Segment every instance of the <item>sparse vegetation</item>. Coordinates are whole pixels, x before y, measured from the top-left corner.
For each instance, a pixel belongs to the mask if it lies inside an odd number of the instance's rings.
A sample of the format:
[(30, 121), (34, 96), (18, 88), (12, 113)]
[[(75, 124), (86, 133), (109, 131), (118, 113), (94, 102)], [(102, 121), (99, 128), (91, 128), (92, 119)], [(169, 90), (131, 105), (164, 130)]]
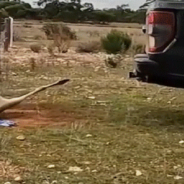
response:
[(100, 36), (100, 32), (98, 31), (89, 31), (86, 33), (88, 33), (90, 37), (99, 37)]
[(19, 31), (19, 29), (15, 29), (13, 33), (13, 41), (16, 42), (21, 42), (25, 40), (21, 37), (20, 29)]
[(49, 44), (47, 47), (48, 53), (49, 51), (50, 56), (54, 56), (54, 45), (53, 44)]
[[(69, 49), (71, 40), (75, 40), (76, 38), (76, 33), (72, 31), (71, 30), (69, 27), (63, 24), (57, 24), (47, 23), (49, 24), (45, 24), (42, 29), (45, 33), (45, 36), (46, 34), (48, 40), (53, 40), (53, 42), (52, 47), (56, 47), (58, 48), (58, 52), (66, 53), (68, 50)], [(51, 49), (51, 46), (49, 46), (50, 48), (48, 49), (50, 53)]]
[(77, 36), (76, 38), (76, 33), (69, 28), (69, 27), (64, 24), (60, 24), (48, 23), (44, 25), (42, 29), (47, 37), (48, 40), (53, 40), (55, 35), (62, 37), (64, 38), (62, 39), (64, 39), (68, 38), (66, 39), (76, 40)]
[(30, 47), (31, 50), (36, 53), (40, 53), (40, 52), (42, 48), (41, 44), (31, 44)]
[[(77, 184), (81, 183), (94, 184), (110, 184), (129, 183), (154, 184), (183, 183), (183, 174), (182, 169), (184, 165), (183, 142), (183, 111), (184, 105), (183, 90), (139, 83), (133, 80), (127, 80), (127, 74), (132, 68), (133, 60), (128, 53), (120, 55), (108, 55), (104, 53), (92, 54), (76, 53), (73, 47), (78, 47), (78, 42), (82, 42), (89, 40), (87, 44), (100, 38), (88, 36), (87, 30), (91, 29), (86, 25), (80, 25), (79, 40), (73, 41), (70, 53), (57, 55), (53, 57), (49, 56), (48, 52), (53, 56), (56, 49), (54, 43), (58, 41), (58, 37), (53, 37), (53, 40), (43, 40), (48, 50), (37, 54), (30, 53), (29, 43), (35, 43), (35, 36), (44, 34), (35, 24), (32, 28), (35, 34), (26, 37), (30, 30), (21, 26), (20, 37), (25, 38), (28, 42), (14, 43), (15, 47), (10, 49), (10, 53), (6, 54), (10, 77), (0, 82), (0, 91), (2, 96), (15, 97), (30, 91), (35, 87), (46, 84), (50, 81), (54, 81), (58, 78), (70, 78), (71, 82), (63, 88), (57, 87), (40, 94), (30, 99), (26, 102), (0, 115), (1, 119), (15, 120), (19, 127), (12, 128), (0, 128), (0, 183), (10, 182), (14, 184), (16, 179), (21, 179), (20, 183), (36, 184), (57, 183)], [(131, 25), (131, 29), (126, 29), (139, 44), (143, 45), (143, 37), (140, 36), (141, 30), (134, 27), (140, 25)], [(92, 28), (104, 34), (108, 33), (111, 27), (105, 28), (93, 25)], [(123, 31), (127, 24), (118, 24), (118, 29)], [(132, 52), (143, 46), (133, 46), (128, 50)], [(71, 24), (72, 29), (78, 29), (78, 24)], [(17, 140), (18, 135), (24, 135), (24, 140)], [(16, 26), (22, 25), (21, 21), (16, 21)], [(5, 65), (3, 65), (3, 77), (5, 74)], [(107, 56), (104, 64), (104, 56)], [(38, 40), (38, 45), (42, 42)]]
[(34, 38), (36, 40), (43, 40), (44, 39), (43, 36), (39, 35), (35, 35)]
[(141, 54), (145, 53), (145, 45), (141, 44), (134, 44), (132, 47), (132, 52), (135, 54)]
[(98, 41), (91, 41), (87, 42), (83, 42), (78, 44), (77, 48), (77, 52), (83, 52), (90, 53), (91, 51), (91, 53), (95, 52), (99, 52), (101, 48), (101, 43)]
[(116, 53), (127, 51), (130, 47), (132, 42), (131, 37), (127, 34), (126, 33), (115, 30), (111, 30), (111, 32), (106, 35), (108, 36), (106, 36), (101, 39), (102, 45), (104, 49), (107, 53), (109, 53), (118, 54)]
[(31, 24), (27, 23), (26, 23), (22, 26), (26, 28), (31, 28), (33, 26)]
[(120, 67), (121, 63), (123, 59), (121, 56), (122, 55), (116, 55), (114, 56), (110, 56), (106, 58), (105, 59), (105, 63), (107, 67), (114, 68)]

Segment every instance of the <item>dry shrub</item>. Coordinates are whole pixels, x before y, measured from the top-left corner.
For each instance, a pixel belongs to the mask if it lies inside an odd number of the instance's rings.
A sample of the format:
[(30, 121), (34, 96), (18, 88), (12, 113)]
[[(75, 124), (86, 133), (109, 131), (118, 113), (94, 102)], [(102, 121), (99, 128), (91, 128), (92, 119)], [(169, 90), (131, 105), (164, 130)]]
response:
[(8, 79), (10, 72), (10, 59), (7, 57), (2, 57), (1, 60), (1, 65), (2, 65), (0, 69), (0, 81), (7, 80), (8, 80)]
[(141, 44), (135, 44), (132, 46), (132, 50), (134, 54), (141, 54), (145, 53), (145, 45)]
[(54, 56), (54, 48), (53, 44), (49, 44), (47, 47), (47, 49), (50, 55), (53, 56)]
[(31, 172), (31, 170), (24, 167), (17, 166), (12, 163), (12, 161), (8, 160), (0, 160), (0, 178), (5, 180), (6, 179), (15, 179), (18, 175), (19, 177), (21, 173), (22, 174), (26, 172)]
[(44, 39), (43, 36), (39, 35), (35, 35), (34, 38), (34, 40), (43, 40)]
[(89, 42), (85, 42), (78, 44), (77, 51), (78, 52), (84, 52), (88, 53), (93, 52), (99, 52), (101, 48), (101, 46), (100, 42), (96, 41), (91, 41)]
[(26, 28), (31, 28), (32, 27), (32, 23), (26, 23), (22, 26)]
[[(75, 40), (76, 39), (76, 35), (75, 32), (71, 31), (71, 29), (67, 26), (64, 24), (57, 24), (49, 23), (45, 25), (44, 25), (42, 29), (45, 33), (47, 37), (47, 39), (52, 40), (53, 40), (53, 43), (51, 47), (50, 45), (48, 49), (48, 50), (51, 55), (53, 55), (53, 51), (56, 46), (58, 48), (58, 52), (66, 53), (68, 50), (70, 46), (71, 40)], [(51, 48), (52, 46), (52, 51), (51, 52)]]
[(119, 54), (116, 55), (108, 56), (105, 58), (105, 63), (107, 67), (112, 68), (116, 68), (121, 66), (121, 63), (123, 59), (121, 55)]
[(30, 58), (30, 64), (32, 72), (34, 70), (35, 70), (36, 65), (35, 58)]
[(60, 34), (60, 35), (55, 34), (53, 37), (54, 37), (54, 41), (53, 46), (58, 48), (58, 52), (61, 53), (59, 52), (65, 53), (67, 52), (70, 46), (71, 41), (70, 38), (69, 39), (66, 35), (62, 34), (64, 35)]
[(37, 53), (41, 53), (40, 52), (42, 48), (40, 44), (32, 44), (31, 46), (30, 44), (30, 48), (33, 52)]
[(90, 37), (99, 37), (100, 35), (99, 31), (95, 30), (97, 31), (88, 31), (87, 34), (89, 34)]
[(13, 34), (13, 41), (16, 42), (20, 42), (25, 41), (21, 36), (21, 31), (17, 29), (14, 29)]
[(49, 23), (45, 24), (42, 28), (42, 29), (47, 37), (48, 40), (52, 40), (54, 39), (54, 35), (64, 35), (68, 37), (68, 38), (72, 40), (76, 40), (77, 39), (76, 34), (76, 33), (69, 28), (69, 27), (64, 24), (58, 24)]

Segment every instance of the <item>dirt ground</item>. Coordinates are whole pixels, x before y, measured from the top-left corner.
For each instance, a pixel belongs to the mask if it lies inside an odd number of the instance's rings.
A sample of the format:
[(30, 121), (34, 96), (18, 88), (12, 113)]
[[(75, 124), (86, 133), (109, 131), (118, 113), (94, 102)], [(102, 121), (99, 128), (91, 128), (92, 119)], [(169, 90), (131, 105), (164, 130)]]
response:
[[(56, 76), (48, 76), (43, 75), (43, 71), (40, 72), (36, 71), (30, 71), (31, 67), (30, 58), (34, 58), (36, 62), (36, 70), (41, 70), (43, 66), (46, 71), (52, 67), (54, 71), (57, 67), (65, 68), (66, 73), (65, 71), (64, 75), (70, 78), (70, 69), (74, 70), (76, 66), (80, 70), (86, 70), (83, 68), (88, 67), (94, 69), (97, 73), (99, 69), (103, 73), (108, 75), (108, 70), (105, 64), (104, 59), (106, 56), (106, 54), (102, 52), (96, 54), (84, 53), (77, 53), (75, 50), (78, 43), (88, 41), (94, 40), (98, 40), (112, 29), (115, 29), (123, 31), (133, 36), (133, 42), (142, 43), (142, 40), (146, 40), (141, 32), (141, 26), (137, 24), (112, 24), (109, 26), (100, 26), (77, 24), (68, 24), (72, 30), (76, 32), (78, 39), (72, 42), (72, 46), (67, 54), (58, 54), (57, 57), (51, 57), (47, 50), (47, 46), (49, 43), (41, 29), (44, 24), (37, 21), (16, 21), (14, 24), (14, 30), (16, 35), (23, 40), (14, 42), (14, 46), (11, 48), (9, 52), (4, 54), (5, 61), (4, 64), (4, 69), (8, 78), (2, 83), (3, 88), (1, 90), (1, 94), (7, 96), (13, 96), (20, 95), (27, 91), (31, 90), (38, 86), (38, 84), (44, 84), (51, 81), (56, 80), (60, 77), (60, 73), (58, 71), (54, 75)], [(61, 125), (69, 119), (73, 120), (70, 114), (65, 115), (60, 112), (52, 112), (50, 111), (53, 110), (49, 108), (49, 111), (44, 109), (39, 109), (38, 105), (33, 105), (29, 104), (27, 105), (20, 105), (20, 109), (8, 110), (7, 113), (8, 114), (7, 118), (11, 119), (17, 122), (18, 126), (31, 126), (54, 125), (58, 125), (58, 123), (54, 123), (60, 118), (64, 119)], [(30, 45), (34, 43), (40, 43), (44, 46), (40, 54), (34, 53), (30, 50)], [(133, 54), (125, 54), (125, 61), (127, 65), (124, 62), (124, 66), (127, 67), (132, 64), (131, 62)], [(39, 77), (35, 76), (35, 79), (28, 78), (29, 83), (25, 82), (26, 78), (25, 74), (27, 75), (40, 75)], [(97, 36), (89, 36), (89, 32), (96, 32), (96, 31), (100, 34)], [(39, 40), (34, 38), (39, 36), (43, 39)], [(11, 83), (15, 83), (14, 84), (12, 89)], [(126, 78), (128, 73), (124, 73)], [(22, 87), (19, 90), (19, 85)], [(22, 67), (23, 71), (20, 71)], [(13, 72), (15, 68), (16, 72)], [(34, 80), (37, 80), (36, 84)], [(52, 107), (52, 104), (48, 105)], [(73, 119), (77, 119), (74, 116)], [(49, 73), (53, 72), (48, 71)], [(42, 82), (45, 80), (45, 83)]]
[[(184, 128), (183, 124), (184, 94), (183, 90), (151, 84), (140, 83), (127, 78), (127, 73), (133, 69), (133, 52), (128, 52), (122, 55), (120, 65), (116, 68), (108, 68), (103, 60), (107, 56), (104, 52), (94, 53), (76, 53), (76, 47), (79, 42), (91, 40), (97, 40), (113, 28), (126, 31), (133, 37), (134, 43), (145, 43), (145, 39), (141, 31), (141, 25), (133, 24), (116, 24), (106, 27), (91, 25), (81, 25), (69, 24), (77, 33), (79, 39), (73, 42), (68, 53), (58, 53), (53, 57), (47, 51), (48, 40), (40, 29), (44, 23), (37, 21), (15, 21), (15, 30), (17, 35), (21, 37), (22, 41), (16, 41), (8, 53), (4, 53), (3, 72), (3, 79), (0, 83), (1, 87), (0, 92), (2, 96), (9, 98), (25, 94), (39, 86), (53, 82), (59, 79), (69, 78), (71, 81), (65, 85), (51, 88), (25, 101), (18, 106), (1, 114), (0, 118), (16, 121), (17, 126), (13, 128), (0, 128), (0, 183), (4, 184), (8, 181), (12, 184), (22, 183), (29, 184), (121, 184), (184, 184), (184, 140), (183, 136)], [(31, 43), (41, 43), (43, 47), (41, 53), (33, 53), (30, 48)], [(99, 31), (98, 36), (89, 36), (89, 31)], [(33, 67), (32, 62), (33, 58), (35, 62)]]

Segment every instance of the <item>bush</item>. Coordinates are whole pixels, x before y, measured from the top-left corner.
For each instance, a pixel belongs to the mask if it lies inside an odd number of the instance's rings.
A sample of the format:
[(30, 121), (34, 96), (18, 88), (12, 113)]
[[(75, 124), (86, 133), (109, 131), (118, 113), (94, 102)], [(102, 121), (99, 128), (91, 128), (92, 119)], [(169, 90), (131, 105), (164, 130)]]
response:
[(18, 18), (22, 18), (26, 17), (27, 12), (28, 11), (24, 10), (21, 9), (17, 11), (16, 16)]
[(90, 42), (85, 42), (78, 44), (77, 51), (78, 52), (84, 52), (88, 53), (93, 52), (98, 52), (100, 50), (101, 46), (101, 44), (97, 41), (92, 41)]
[(38, 53), (41, 51), (41, 45), (39, 44), (34, 44), (30, 45), (30, 48), (33, 52)]
[(105, 50), (107, 53), (112, 54), (110, 53), (114, 54), (118, 54), (117, 53), (122, 51), (126, 51), (130, 48), (132, 41), (131, 37), (127, 34), (116, 30), (111, 30), (111, 32), (106, 35), (108, 36), (106, 36), (101, 39), (102, 45), (102, 46)]
[(69, 40), (66, 36), (65, 38), (65, 35), (54, 35), (54, 41), (53, 46), (58, 48), (58, 52), (60, 53), (60, 52), (64, 53), (68, 52), (69, 46), (70, 48), (70, 38)]
[(94, 13), (95, 17), (95, 21), (96, 19), (97, 21), (105, 23), (106, 22), (111, 22), (115, 20), (115, 15), (112, 13), (104, 11), (95, 11)]
[(24, 5), (25, 4), (15, 4), (17, 5), (13, 5), (5, 7), (5, 11), (8, 12), (9, 15), (14, 17), (15, 16), (16, 17), (17, 12), (20, 10), (25, 10), (26, 9)]
[(54, 39), (54, 35), (62, 35), (69, 38), (69, 39), (74, 40), (77, 38), (76, 35), (76, 33), (72, 31), (71, 30), (69, 27), (64, 24), (58, 24), (49, 23), (45, 24), (42, 28), (42, 29), (46, 35), (47, 37), (47, 39), (52, 40)]
[(44, 24), (43, 28), (42, 28), (46, 35), (48, 40), (53, 40), (53, 47), (57, 47), (59, 52), (66, 53), (68, 50), (69, 49), (71, 40), (75, 40), (76, 39), (76, 35), (75, 32), (71, 31), (71, 29), (67, 26), (64, 24), (55, 24), (49, 23), (45, 25)]

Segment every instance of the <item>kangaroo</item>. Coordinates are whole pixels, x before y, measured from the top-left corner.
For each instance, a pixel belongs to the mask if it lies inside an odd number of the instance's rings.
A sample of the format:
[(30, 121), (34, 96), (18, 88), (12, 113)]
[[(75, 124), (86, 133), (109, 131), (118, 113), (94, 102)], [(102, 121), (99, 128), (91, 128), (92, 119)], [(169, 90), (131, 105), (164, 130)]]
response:
[(29, 93), (22, 96), (10, 99), (2, 98), (4, 97), (0, 96), (0, 113), (6, 110), (19, 104), (26, 99), (31, 96), (37, 93), (47, 89), (48, 88), (59, 85), (62, 85), (68, 82), (70, 80), (68, 79), (63, 79), (65, 80), (60, 80), (54, 83), (44, 86), (42, 86)]

